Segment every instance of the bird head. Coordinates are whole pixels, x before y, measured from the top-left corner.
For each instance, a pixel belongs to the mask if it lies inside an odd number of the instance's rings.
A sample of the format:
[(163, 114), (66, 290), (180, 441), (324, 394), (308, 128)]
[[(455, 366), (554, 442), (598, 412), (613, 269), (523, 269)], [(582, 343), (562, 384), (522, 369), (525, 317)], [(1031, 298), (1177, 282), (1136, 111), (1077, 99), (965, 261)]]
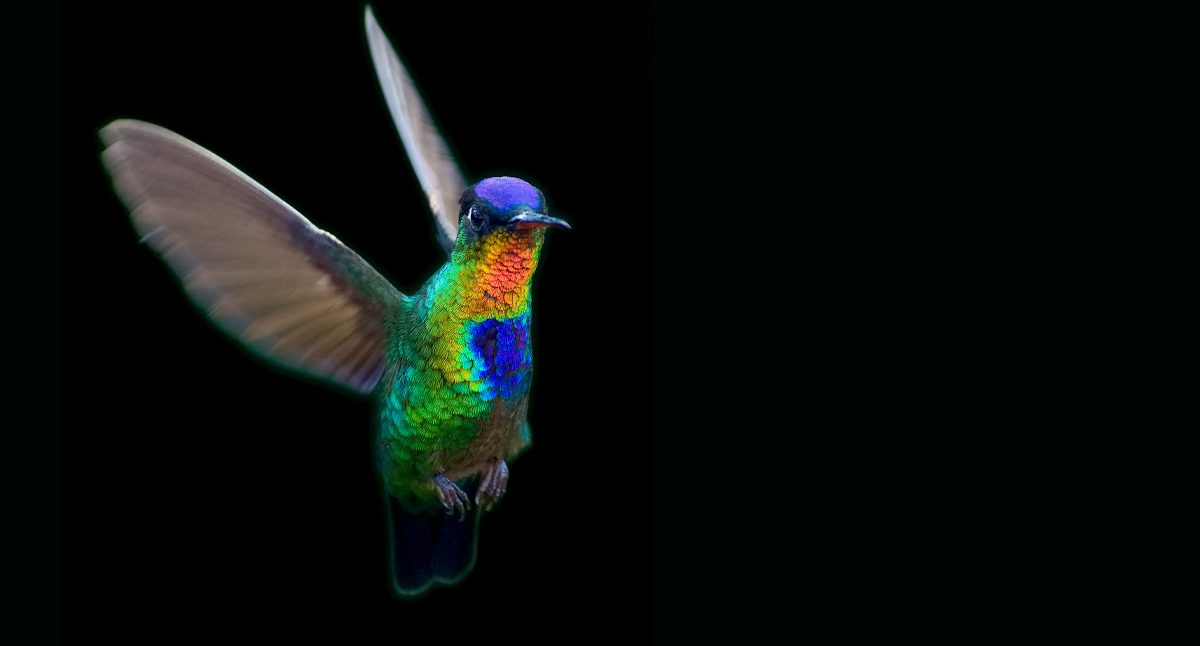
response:
[(540, 190), (521, 179), (510, 177), (493, 177), (481, 181), (465, 190), (460, 199), (459, 232), (456, 248), (467, 249), (480, 246), (500, 246), (540, 244), (547, 227), (570, 229), (568, 222), (548, 215), (544, 197)]

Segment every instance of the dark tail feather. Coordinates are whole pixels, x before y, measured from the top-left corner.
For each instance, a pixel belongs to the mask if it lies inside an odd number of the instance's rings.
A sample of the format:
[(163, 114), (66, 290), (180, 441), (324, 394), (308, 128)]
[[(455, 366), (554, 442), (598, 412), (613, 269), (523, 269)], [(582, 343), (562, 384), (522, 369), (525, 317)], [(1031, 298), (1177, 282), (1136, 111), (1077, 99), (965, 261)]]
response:
[[(417, 511), (407, 509), (392, 496), (387, 495), (391, 522), (392, 566), (395, 585), (399, 593), (406, 595), (419, 594), (433, 582), (454, 583), (466, 575), (474, 564), (476, 531), (479, 517), (474, 505), (461, 520), (459, 514), (447, 515), (440, 507)], [(474, 486), (463, 488), (474, 500)]]

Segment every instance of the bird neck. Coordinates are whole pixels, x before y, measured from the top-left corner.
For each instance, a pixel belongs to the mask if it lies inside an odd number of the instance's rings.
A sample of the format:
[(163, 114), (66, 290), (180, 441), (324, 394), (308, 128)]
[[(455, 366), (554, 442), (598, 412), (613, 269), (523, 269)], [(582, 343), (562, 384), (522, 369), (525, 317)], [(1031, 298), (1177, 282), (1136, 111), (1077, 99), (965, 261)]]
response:
[(497, 230), (492, 232), (468, 247), (456, 248), (452, 254), (451, 284), (455, 293), (456, 309), (463, 318), (479, 319), (486, 318), (510, 318), (522, 315), (529, 310), (531, 278), (537, 266), (544, 237), (544, 229), (535, 229), (530, 231)]

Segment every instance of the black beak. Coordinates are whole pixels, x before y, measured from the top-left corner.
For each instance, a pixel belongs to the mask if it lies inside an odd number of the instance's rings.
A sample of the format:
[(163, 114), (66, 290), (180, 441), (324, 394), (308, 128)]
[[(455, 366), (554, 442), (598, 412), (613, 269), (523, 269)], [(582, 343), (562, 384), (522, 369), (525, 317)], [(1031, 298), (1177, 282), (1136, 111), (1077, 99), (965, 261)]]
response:
[(505, 224), (511, 227), (518, 228), (549, 227), (555, 227), (569, 230), (571, 228), (567, 221), (542, 214), (530, 212), (522, 212), (509, 219)]

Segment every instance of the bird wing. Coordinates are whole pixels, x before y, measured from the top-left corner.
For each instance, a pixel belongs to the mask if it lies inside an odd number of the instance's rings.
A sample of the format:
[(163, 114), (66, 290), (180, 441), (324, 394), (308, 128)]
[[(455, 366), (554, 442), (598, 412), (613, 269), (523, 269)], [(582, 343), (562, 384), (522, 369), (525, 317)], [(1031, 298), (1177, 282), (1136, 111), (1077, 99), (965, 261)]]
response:
[(259, 354), (291, 368), (365, 394), (372, 390), (385, 369), (387, 334), (399, 327), (409, 300), (357, 254), (226, 161), (173, 132), (145, 122), (118, 119), (101, 129), (100, 136), (107, 147), (101, 156), (138, 231), (178, 275), (187, 293), (222, 329)]
[(440, 135), (413, 82), (368, 6), (365, 12), (365, 23), (370, 52), (384, 96), (411, 163), (420, 183), (428, 198), (439, 233), (439, 241), (448, 254), (453, 250), (458, 228), (458, 201), (466, 186), (463, 176), (445, 142)]

